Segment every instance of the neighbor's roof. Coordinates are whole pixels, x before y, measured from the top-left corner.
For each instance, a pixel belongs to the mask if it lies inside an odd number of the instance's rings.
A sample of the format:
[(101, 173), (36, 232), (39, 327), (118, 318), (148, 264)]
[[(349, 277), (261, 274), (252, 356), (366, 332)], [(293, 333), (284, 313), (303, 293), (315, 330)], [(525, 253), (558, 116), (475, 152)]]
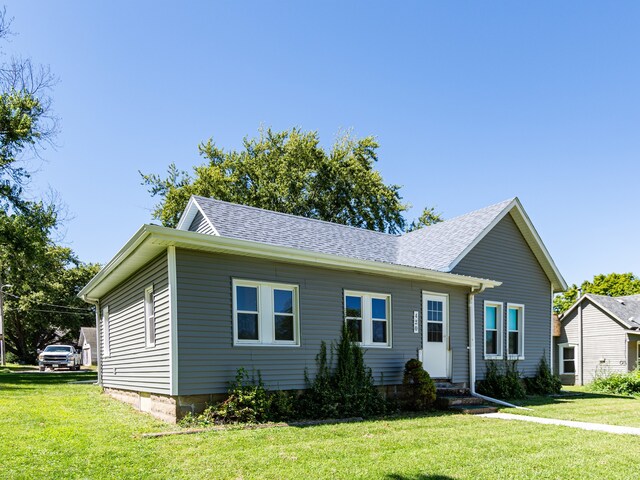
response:
[(193, 195), (177, 228), (187, 231), (199, 211), (211, 225), (213, 231), (220, 236), (248, 240), (273, 245), (352, 258), (420, 268), (443, 272), (451, 272), (459, 262), (506, 214), (510, 213), (551, 281), (555, 291), (566, 290), (566, 284), (518, 200), (514, 198), (402, 235), (392, 235), (354, 227), (251, 207)]
[(586, 299), (590, 301), (598, 306), (628, 329), (636, 330), (640, 328), (640, 294), (627, 296), (614, 297), (602, 295), (598, 295), (587, 293), (580, 298), (570, 309), (563, 313), (562, 320), (581, 303)]
[(97, 345), (96, 327), (81, 327), (80, 334), (78, 342), (79, 345), (82, 345), (82, 341), (83, 339), (93, 347)]

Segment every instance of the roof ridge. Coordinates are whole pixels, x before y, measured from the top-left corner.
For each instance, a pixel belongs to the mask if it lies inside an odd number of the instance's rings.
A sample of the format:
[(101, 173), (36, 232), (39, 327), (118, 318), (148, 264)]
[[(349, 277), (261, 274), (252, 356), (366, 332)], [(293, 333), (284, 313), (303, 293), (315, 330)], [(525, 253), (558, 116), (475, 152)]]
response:
[(420, 231), (444, 225), (455, 220), (458, 220), (464, 217), (470, 216), (482, 211), (487, 210), (502, 204), (506, 205), (513, 202), (518, 197), (512, 197), (502, 201), (468, 212), (464, 213), (437, 223), (423, 227), (423, 228), (402, 234), (401, 236), (404, 237)]
[(308, 221), (322, 223), (349, 229), (355, 229), (357, 230), (393, 238), (398, 238), (402, 235), (393, 234), (385, 232), (381, 232), (361, 227), (352, 226), (324, 220), (311, 218), (298, 215), (275, 211), (263, 208), (226, 201), (218, 199), (196, 195), (191, 195), (196, 199), (203, 199), (207, 201), (211, 201), (258, 211), (263, 211), (282, 216), (291, 217)]

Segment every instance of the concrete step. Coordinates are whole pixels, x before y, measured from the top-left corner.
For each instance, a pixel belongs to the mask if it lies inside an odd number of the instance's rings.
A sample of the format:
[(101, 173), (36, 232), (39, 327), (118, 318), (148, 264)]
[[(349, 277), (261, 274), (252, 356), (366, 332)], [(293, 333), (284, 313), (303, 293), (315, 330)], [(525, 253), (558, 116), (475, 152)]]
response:
[(436, 406), (443, 408), (449, 408), (455, 406), (459, 406), (480, 405), (485, 404), (483, 400), (479, 398), (470, 396), (438, 396), (436, 400)]
[(473, 415), (491, 413), (495, 413), (498, 411), (497, 407), (486, 405), (461, 405), (459, 406), (455, 406), (448, 408), (452, 411), (456, 411), (463, 414), (471, 414)]
[(470, 395), (470, 392), (468, 388), (458, 387), (444, 387), (440, 388), (436, 388), (436, 396), (441, 397), (459, 396), (461, 397)]

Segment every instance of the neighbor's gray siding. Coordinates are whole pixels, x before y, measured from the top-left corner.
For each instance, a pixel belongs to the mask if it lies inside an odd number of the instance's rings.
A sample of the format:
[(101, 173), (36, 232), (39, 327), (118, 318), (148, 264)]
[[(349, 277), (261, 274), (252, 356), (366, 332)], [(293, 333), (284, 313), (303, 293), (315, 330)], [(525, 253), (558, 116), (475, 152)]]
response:
[[(501, 286), (487, 290), (482, 294), (476, 296), (475, 304), (476, 316), (476, 359), (478, 367), (477, 378), (483, 379), (485, 367), (483, 337), (484, 300), (503, 302), (504, 330), (506, 332), (506, 302), (525, 304), (524, 337), (524, 359), (518, 362), (519, 369), (524, 376), (533, 376), (543, 355), (549, 363), (551, 343), (551, 284), (509, 213), (471, 250), (453, 270), (454, 273), (486, 278), (503, 282)], [(506, 351), (506, 333), (502, 343)]]
[[(259, 370), (265, 383), (269, 388), (288, 389), (305, 389), (304, 373), (306, 367), (312, 377), (315, 373), (315, 358), (323, 340), (329, 343), (338, 338), (343, 319), (343, 290), (349, 289), (391, 294), (392, 324), (392, 349), (369, 348), (365, 353), (366, 364), (372, 368), (375, 380), (379, 383), (383, 374), (385, 384), (401, 384), (403, 367), (406, 361), (415, 357), (421, 346), (422, 333), (413, 334), (413, 311), (421, 311), (422, 290), (449, 293), (453, 357), (453, 381), (467, 382), (466, 289), (435, 284), (415, 282), (391, 278), (266, 261), (247, 257), (204, 253), (177, 249), (178, 346), (179, 378), (178, 395), (225, 392), (239, 367), (245, 367), (248, 371)], [(233, 346), (232, 319), (232, 278), (299, 284), (301, 347)]]
[(628, 346), (629, 346), (628, 351), (628, 363), (629, 371), (640, 367), (638, 364), (638, 342), (640, 342), (640, 335), (628, 334), (629, 341)]
[(199, 210), (194, 218), (189, 227), (189, 231), (192, 231), (200, 233), (209, 234), (215, 234), (214, 230), (211, 225), (202, 214)]
[(583, 346), (582, 350), (583, 360), (583, 384), (590, 383), (598, 373), (606, 374), (611, 373), (623, 373), (628, 371), (627, 335), (622, 326), (589, 300), (583, 300), (582, 309)]
[(560, 344), (572, 344), (576, 346), (575, 350), (576, 358), (575, 364), (576, 368), (576, 375), (566, 374), (561, 375), (562, 383), (570, 385), (577, 384), (581, 384), (580, 373), (581, 350), (580, 331), (580, 309), (576, 308), (561, 320), (561, 332), (560, 336), (556, 338), (554, 343), (555, 347), (554, 356), (554, 372), (560, 375), (560, 365), (559, 361), (560, 355)]
[[(100, 310), (108, 305), (110, 328), (110, 356), (101, 358), (102, 386), (157, 393), (170, 394), (170, 314), (168, 280), (167, 254), (163, 253), (102, 298), (100, 302)], [(152, 284), (154, 289), (156, 328), (156, 340), (155, 347), (145, 347), (144, 290)], [(102, 343), (104, 326), (100, 317), (99, 334)]]

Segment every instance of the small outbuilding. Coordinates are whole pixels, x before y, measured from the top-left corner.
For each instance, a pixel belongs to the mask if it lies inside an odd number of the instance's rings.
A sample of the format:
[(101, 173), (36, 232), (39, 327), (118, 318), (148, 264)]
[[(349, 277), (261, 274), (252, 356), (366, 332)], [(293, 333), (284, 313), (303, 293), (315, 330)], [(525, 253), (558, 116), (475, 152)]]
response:
[(599, 375), (608, 375), (612, 373), (626, 373), (640, 366), (640, 295), (614, 297), (590, 294), (585, 294), (568, 310), (560, 316), (561, 329), (560, 336), (555, 338), (557, 351), (555, 369), (564, 384), (587, 385)]
[(96, 327), (81, 327), (78, 343), (79, 346), (82, 350), (82, 366), (89, 366), (97, 364), (97, 356), (98, 348), (97, 346)]

